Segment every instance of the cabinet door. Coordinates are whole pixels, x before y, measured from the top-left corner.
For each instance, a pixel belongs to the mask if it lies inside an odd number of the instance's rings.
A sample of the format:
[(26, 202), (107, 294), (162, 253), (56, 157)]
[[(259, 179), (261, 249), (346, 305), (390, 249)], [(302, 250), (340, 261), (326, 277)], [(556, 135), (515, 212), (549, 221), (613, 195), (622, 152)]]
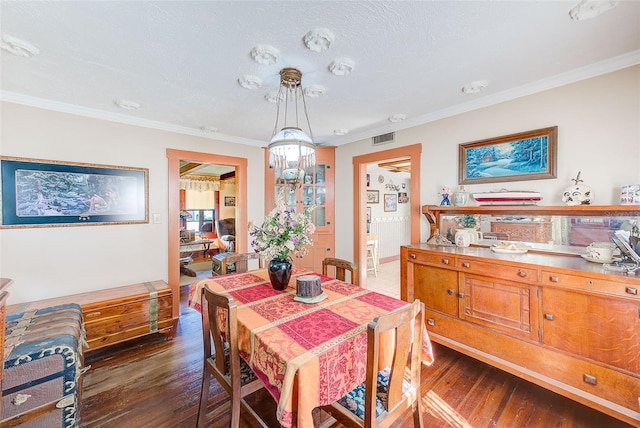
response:
[(452, 316), (456, 317), (458, 312), (458, 288), (457, 279), (458, 275), (456, 271), (417, 264), (414, 264), (414, 297), (422, 301), (428, 310), (434, 310)]
[(275, 176), (280, 175), (281, 171), (269, 167), (269, 155), (267, 150), (265, 154), (265, 169), (266, 173), (265, 186), (265, 213), (273, 209), (277, 195), (282, 194), (290, 208), (300, 213), (305, 207), (316, 206), (311, 215), (316, 228), (313, 238), (313, 245), (307, 248), (308, 254), (304, 257), (294, 257), (293, 261), (295, 265), (318, 272), (322, 271), (322, 260), (326, 257), (335, 257), (334, 219), (335, 215), (334, 204), (335, 160), (333, 147), (317, 147), (316, 152), (316, 164), (312, 167), (306, 168), (303, 183), (297, 187), (293, 187), (280, 180), (276, 180)]
[(543, 344), (623, 369), (640, 375), (640, 302), (636, 300), (609, 297), (586, 294), (545, 287), (542, 292), (543, 324)]
[(505, 333), (511, 336), (531, 340), (538, 341), (538, 309), (537, 286), (507, 281), (490, 277), (471, 274), (460, 273), (460, 308), (459, 317), (464, 320), (485, 326)]

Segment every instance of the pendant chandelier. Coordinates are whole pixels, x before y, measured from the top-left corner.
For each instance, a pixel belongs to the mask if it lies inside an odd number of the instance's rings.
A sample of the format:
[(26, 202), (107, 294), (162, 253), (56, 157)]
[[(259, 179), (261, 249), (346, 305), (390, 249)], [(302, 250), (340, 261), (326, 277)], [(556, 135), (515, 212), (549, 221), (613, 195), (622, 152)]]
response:
[[(315, 166), (315, 145), (313, 141), (304, 95), (301, 85), (302, 73), (296, 68), (283, 68), (280, 72), (280, 86), (277, 99), (277, 111), (276, 122), (268, 149), (270, 154), (269, 161), (271, 167), (275, 169), (276, 177), (291, 185), (296, 186), (303, 182), (306, 168)], [(309, 134), (305, 133), (301, 128), (299, 122), (299, 108), (300, 106), (304, 115)]]

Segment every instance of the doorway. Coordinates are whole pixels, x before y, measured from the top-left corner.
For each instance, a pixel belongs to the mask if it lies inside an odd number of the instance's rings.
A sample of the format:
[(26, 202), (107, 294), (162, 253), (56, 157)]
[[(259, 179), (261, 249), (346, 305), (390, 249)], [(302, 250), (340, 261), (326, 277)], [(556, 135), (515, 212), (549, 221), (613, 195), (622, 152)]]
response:
[[(409, 158), (411, 163), (411, 180), (409, 185), (410, 223), (410, 236), (411, 244), (418, 244), (420, 240), (420, 166), (422, 143), (358, 156), (353, 158), (354, 170), (354, 190), (354, 258), (359, 266), (367, 267), (366, 250), (366, 222), (365, 218), (366, 214), (366, 176), (368, 164), (381, 162), (393, 159)], [(359, 271), (359, 284), (366, 284), (367, 269), (362, 267)]]
[[(229, 165), (235, 168), (236, 184), (235, 204), (236, 224), (247, 224), (247, 159), (220, 155), (171, 149), (167, 149), (168, 167), (168, 282), (173, 294), (173, 318), (178, 320), (180, 307), (180, 264), (179, 260), (180, 246), (180, 161), (189, 161), (197, 163)], [(237, 252), (246, 252), (248, 243), (246, 234), (237, 234), (235, 243)]]

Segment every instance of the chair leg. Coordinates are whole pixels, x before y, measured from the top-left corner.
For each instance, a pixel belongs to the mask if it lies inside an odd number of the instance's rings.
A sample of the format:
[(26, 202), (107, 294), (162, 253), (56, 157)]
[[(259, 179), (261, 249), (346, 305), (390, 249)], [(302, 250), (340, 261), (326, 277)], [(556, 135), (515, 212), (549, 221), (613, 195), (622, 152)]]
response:
[(199, 406), (197, 424), (197, 428), (206, 427), (206, 420), (208, 397), (209, 393), (210, 379), (210, 374), (207, 369), (205, 364), (203, 372)]
[(419, 396), (418, 396), (413, 404), (413, 412), (414, 428), (423, 428), (423, 424), (422, 407), (420, 404), (421, 397)]

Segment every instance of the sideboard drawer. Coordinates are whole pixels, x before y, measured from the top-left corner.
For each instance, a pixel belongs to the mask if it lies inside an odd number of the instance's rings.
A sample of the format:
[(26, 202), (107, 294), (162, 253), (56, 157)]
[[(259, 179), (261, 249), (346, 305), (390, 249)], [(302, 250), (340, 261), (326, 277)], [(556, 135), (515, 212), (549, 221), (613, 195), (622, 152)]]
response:
[(552, 285), (571, 288), (617, 295), (622, 297), (635, 298), (640, 299), (640, 286), (633, 284), (626, 284), (622, 282), (606, 280), (583, 276), (565, 274), (547, 271), (542, 271), (541, 276), (541, 283), (548, 285)]
[(538, 271), (534, 269), (515, 266), (505, 265), (495, 263), (478, 261), (473, 259), (459, 258), (457, 265), (458, 269), (462, 272), (470, 272), (482, 275), (487, 275), (515, 281), (523, 281), (528, 283), (537, 282), (538, 280)]
[(408, 260), (411, 262), (418, 262), (440, 267), (449, 267), (454, 268), (456, 264), (456, 258), (452, 256), (446, 254), (426, 253), (422, 251), (416, 251), (408, 250)]

